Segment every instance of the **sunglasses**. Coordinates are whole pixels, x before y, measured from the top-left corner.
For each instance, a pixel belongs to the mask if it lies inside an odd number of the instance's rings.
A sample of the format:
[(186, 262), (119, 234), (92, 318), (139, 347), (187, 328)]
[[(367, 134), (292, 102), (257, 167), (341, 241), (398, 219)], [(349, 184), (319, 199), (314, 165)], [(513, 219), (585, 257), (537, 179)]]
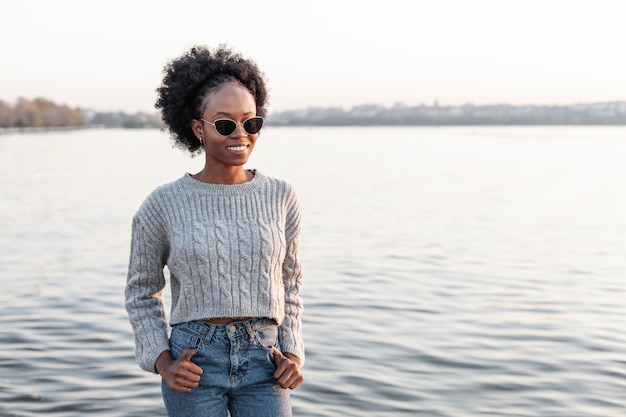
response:
[(259, 116), (255, 116), (247, 119), (242, 122), (237, 122), (233, 120), (224, 118), (215, 120), (213, 123), (201, 118), (199, 119), (205, 122), (214, 126), (217, 133), (222, 136), (230, 136), (236, 129), (238, 124), (242, 125), (245, 132), (251, 135), (259, 133), (264, 123), (264, 118)]

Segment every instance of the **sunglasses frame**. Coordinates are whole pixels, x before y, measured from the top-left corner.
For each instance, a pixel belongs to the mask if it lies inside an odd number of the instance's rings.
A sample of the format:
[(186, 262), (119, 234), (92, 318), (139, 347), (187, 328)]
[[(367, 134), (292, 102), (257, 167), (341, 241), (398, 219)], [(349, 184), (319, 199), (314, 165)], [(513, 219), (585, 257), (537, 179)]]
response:
[[(227, 137), (233, 134), (237, 130), (237, 125), (241, 125), (246, 133), (250, 135), (258, 134), (262, 130), (260, 129), (255, 133), (251, 133), (247, 131), (245, 127), (245, 123), (253, 119), (261, 119), (262, 123), (261, 124), (261, 128), (262, 128), (265, 123), (265, 119), (260, 116), (254, 116), (239, 122), (231, 119), (225, 118), (216, 119), (213, 123), (201, 117), (200, 120), (209, 124), (213, 126), (217, 134), (223, 137)], [(235, 125), (235, 127), (231, 133), (226, 135), (223, 134), (218, 131), (215, 123), (223, 120), (233, 122)]]

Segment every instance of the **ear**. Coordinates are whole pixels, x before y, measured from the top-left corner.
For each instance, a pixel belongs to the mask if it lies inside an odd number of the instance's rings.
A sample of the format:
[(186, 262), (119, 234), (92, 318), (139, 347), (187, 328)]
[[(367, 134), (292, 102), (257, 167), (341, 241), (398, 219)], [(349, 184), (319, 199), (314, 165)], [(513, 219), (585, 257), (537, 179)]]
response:
[(203, 137), (203, 124), (200, 120), (194, 119), (191, 122), (191, 126), (192, 130), (196, 136), (196, 137), (201, 138)]

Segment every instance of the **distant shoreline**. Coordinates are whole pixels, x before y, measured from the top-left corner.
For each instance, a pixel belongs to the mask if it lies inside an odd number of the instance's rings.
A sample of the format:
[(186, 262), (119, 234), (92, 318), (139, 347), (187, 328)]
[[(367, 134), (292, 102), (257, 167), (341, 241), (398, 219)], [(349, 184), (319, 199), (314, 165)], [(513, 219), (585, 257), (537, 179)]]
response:
[(626, 125), (626, 101), (597, 103), (579, 104), (564, 106), (516, 106), (507, 104), (482, 106), (473, 105), (451, 106), (432, 105), (408, 106), (397, 104), (391, 107), (376, 105), (355, 106), (347, 111), (341, 108), (312, 108), (268, 114), (268, 124), (290, 126), (561, 126), (593, 126)]
[(80, 130), (92, 128), (91, 126), (50, 126), (46, 127), (42, 126), (43, 127), (0, 127), (0, 134), (26, 133), (41, 133), (48, 132), (67, 131)]
[[(583, 103), (568, 105), (513, 105), (505, 104), (483, 105), (442, 105), (436, 102), (431, 105), (424, 104), (408, 106), (398, 102), (391, 107), (375, 104), (358, 105), (347, 109), (340, 107), (311, 107), (303, 109), (271, 112), (266, 116), (268, 126), (335, 127), (392, 126), (541, 126), (626, 126), (626, 100), (611, 102)], [(163, 128), (160, 112), (147, 113), (101, 112), (85, 109), (70, 109), (45, 99), (30, 101), (22, 99), (13, 107), (5, 106), (4, 115), (0, 110), (0, 126), (13, 126), (0, 128), (0, 133), (44, 132), (91, 128), (128, 128), (132, 129)], [(60, 127), (60, 123), (67, 123), (68, 127)], [(44, 127), (45, 123), (56, 127)]]
[[(587, 127), (616, 127), (614, 128), (626, 127), (626, 123), (620, 124), (601, 124), (596, 124), (401, 124), (363, 124), (359, 125), (353, 124), (338, 125), (310, 124), (294, 124), (290, 125), (282, 124), (267, 124), (268, 128), (273, 128), (277, 129), (286, 128), (370, 128), (384, 127), (399, 128), (405, 127), (422, 128), (476, 128), (483, 127), (487, 128), (508, 127), (512, 128), (555, 127), (578, 127), (582, 128)], [(132, 128), (116, 127), (94, 126), (83, 126), (81, 127), (43, 127), (21, 128), (4, 128), (0, 127), (0, 136), (13, 134), (17, 135), (26, 134), (42, 134), (58, 132), (66, 132), (84, 130), (150, 130), (150, 129), (159, 131), (162, 129), (155, 127)]]

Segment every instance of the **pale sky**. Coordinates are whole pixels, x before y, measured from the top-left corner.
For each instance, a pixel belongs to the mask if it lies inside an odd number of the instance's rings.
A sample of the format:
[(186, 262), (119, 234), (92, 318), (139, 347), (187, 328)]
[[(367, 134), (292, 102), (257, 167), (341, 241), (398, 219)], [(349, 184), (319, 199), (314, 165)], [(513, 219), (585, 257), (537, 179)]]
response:
[(161, 80), (163, 65), (195, 44), (215, 46), (223, 42), (257, 62), (267, 76), (270, 89), (270, 111), (335, 106), (346, 108), (363, 104), (432, 104), (436, 99), (441, 105), (480, 104), (566, 104), (603, 101), (626, 101), (626, 23), (626, 1), (620, 0), (387, 0), (374, 2), (333, 0), (299, 1), (212, 1), (180, 0), (172, 1), (0, 0), (0, 100), (12, 102), (18, 97), (42, 97), (73, 107), (86, 107), (102, 111), (154, 111), (155, 91)]

